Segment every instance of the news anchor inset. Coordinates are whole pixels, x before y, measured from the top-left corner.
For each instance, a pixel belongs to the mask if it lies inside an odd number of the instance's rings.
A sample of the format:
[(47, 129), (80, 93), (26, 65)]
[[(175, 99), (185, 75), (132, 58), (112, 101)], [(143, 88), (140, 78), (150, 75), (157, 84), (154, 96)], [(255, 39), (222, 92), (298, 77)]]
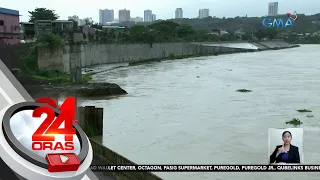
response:
[(285, 131), (282, 133), (282, 137), (283, 143), (284, 144), (276, 146), (275, 150), (273, 152), (270, 157), (270, 163), (285, 163), (289, 164), (290, 163), (296, 163), (294, 164), (300, 163), (300, 158), (299, 149), (298, 147), (291, 144), (292, 136), (292, 135), (290, 131)]

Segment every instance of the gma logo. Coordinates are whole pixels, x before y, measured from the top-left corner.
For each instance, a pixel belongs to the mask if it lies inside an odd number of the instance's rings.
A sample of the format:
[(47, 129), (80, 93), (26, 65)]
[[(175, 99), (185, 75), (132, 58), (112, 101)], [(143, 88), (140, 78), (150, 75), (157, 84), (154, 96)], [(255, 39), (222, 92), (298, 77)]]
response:
[(275, 18), (273, 19), (269, 17), (265, 18), (264, 18), (262, 22), (262, 25), (267, 28), (272, 28), (276, 27), (278, 28), (280, 27), (285, 28), (289, 26), (289, 27), (293, 27), (293, 21), (289, 18), (284, 22), (282, 18), (278, 19)]

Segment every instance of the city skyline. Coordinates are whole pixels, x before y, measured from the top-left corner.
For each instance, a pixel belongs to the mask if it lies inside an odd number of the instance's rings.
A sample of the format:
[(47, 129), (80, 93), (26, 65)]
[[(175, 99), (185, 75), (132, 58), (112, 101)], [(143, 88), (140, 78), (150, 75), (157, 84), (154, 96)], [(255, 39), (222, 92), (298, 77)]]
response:
[[(55, 10), (60, 17), (60, 19), (68, 19), (68, 16), (77, 15), (81, 20), (87, 17), (91, 17), (95, 22), (99, 22), (99, 9), (114, 9), (115, 19), (119, 19), (118, 12), (121, 9), (126, 9), (130, 10), (131, 17), (143, 17), (144, 10), (149, 9), (157, 16), (157, 19), (171, 19), (175, 18), (175, 8), (183, 8), (183, 18), (198, 18), (199, 9), (206, 8), (210, 10), (210, 16), (215, 16), (220, 18), (227, 17), (246, 16), (246, 14), (250, 17), (260, 17), (268, 14), (268, 4), (272, 0), (263, 0), (259, 1), (247, 0), (240, 0), (236, 1), (226, 0), (222, 1), (218, 0), (200, 0), (195, 2), (191, 1), (190, 2), (182, 1), (174, 1), (165, 0), (158, 2), (151, 2), (143, 0), (138, 0), (133, 3), (121, 1), (119, 2), (110, 2), (108, 6), (104, 7), (98, 0), (91, 0), (90, 4), (79, 3), (78, 1), (72, 0), (67, 1), (57, 0), (39, 1), (41, 0), (29, 0), (28, 3), (23, 4), (12, 1), (3, 1), (0, 7), (18, 10), (21, 16), (20, 17), (21, 21), (29, 21), (29, 15), (28, 11), (32, 11), (37, 7), (45, 7), (49, 9)], [(283, 14), (295, 11), (309, 15), (319, 13), (320, 1), (316, 0), (309, 0), (308, 3), (301, 4), (301, 1), (295, 0), (287, 1), (289, 0), (279, 0), (278, 14)], [(69, 11), (71, 6), (74, 11)], [(245, 8), (237, 8), (240, 6)]]

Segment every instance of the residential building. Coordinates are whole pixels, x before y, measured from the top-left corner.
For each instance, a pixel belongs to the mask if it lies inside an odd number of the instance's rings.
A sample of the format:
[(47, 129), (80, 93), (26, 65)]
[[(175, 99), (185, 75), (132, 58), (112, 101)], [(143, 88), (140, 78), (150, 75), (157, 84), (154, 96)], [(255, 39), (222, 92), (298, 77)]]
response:
[(143, 18), (141, 17), (134, 17), (136, 18), (131, 18), (131, 22), (132, 21), (136, 23), (139, 22), (143, 22)]
[(144, 13), (144, 22), (152, 22), (152, 11), (150, 10), (145, 10)]
[(21, 24), (20, 22), (21, 28), (22, 38), (20, 39), (22, 39), (26, 42), (33, 42), (35, 39), (35, 27), (34, 23), (30, 22), (22, 22)]
[(268, 16), (274, 16), (278, 15), (278, 2), (269, 2), (268, 7)]
[(55, 21), (47, 20), (37, 20), (33, 23), (29, 22), (24, 23), (24, 22), (19, 24), (21, 24), (21, 28), (25, 40), (31, 40), (38, 37), (40, 35), (45, 32), (51, 32), (60, 36), (65, 39), (69, 39), (69, 34), (70, 32), (74, 32), (74, 25), (73, 21), (63, 20), (53, 20)]
[(156, 21), (156, 15), (154, 14), (152, 14), (152, 21)]
[(183, 17), (183, 12), (182, 8), (176, 8), (175, 13), (175, 19), (182, 19)]
[(119, 23), (130, 21), (131, 17), (130, 16), (130, 10), (122, 9), (123, 10), (119, 10)]
[(312, 36), (320, 36), (320, 31), (313, 33)]
[(99, 12), (99, 23), (103, 25), (105, 25), (110, 22), (114, 21), (114, 10), (112, 9), (100, 9)]
[(13, 45), (11, 44), (16, 44), (20, 43), (20, 38), (19, 11), (10, 9), (2, 8), (0, 8), (0, 44), (8, 44)]
[(78, 24), (78, 26), (82, 26), (86, 24), (85, 19), (80, 19), (78, 16), (74, 15), (75, 16), (70, 16), (69, 15), (68, 20), (73, 20), (77, 22)]
[(245, 31), (243, 29), (239, 29), (234, 32), (234, 34), (238, 36), (242, 36), (245, 35)]
[(218, 29), (213, 29), (211, 33), (211, 34), (215, 34), (219, 36), (225, 35), (226, 34), (230, 34), (226, 31), (225, 31)]
[(118, 26), (102, 26), (103, 30), (109, 32), (113, 30), (114, 32), (123, 33), (127, 31), (126, 27)]
[(209, 17), (209, 9), (200, 9), (199, 12), (199, 17), (200, 19), (204, 18)]

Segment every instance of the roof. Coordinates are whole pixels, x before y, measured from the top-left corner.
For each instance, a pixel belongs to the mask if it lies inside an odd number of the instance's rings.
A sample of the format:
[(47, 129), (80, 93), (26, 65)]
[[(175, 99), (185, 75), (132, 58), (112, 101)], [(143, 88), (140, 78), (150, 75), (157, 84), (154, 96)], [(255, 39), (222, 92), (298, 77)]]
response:
[(35, 23), (31, 22), (20, 22), (20, 24), (27, 24), (25, 25), (30, 24), (31, 25)]
[(125, 27), (119, 26), (102, 26), (102, 28), (116, 28), (123, 29), (121, 28), (125, 29)]
[(54, 20), (51, 22), (58, 22), (69, 23), (73, 23), (73, 21), (69, 20)]
[(0, 6), (0, 14), (4, 14), (16, 16), (19, 16), (19, 11), (10, 9), (2, 8)]

